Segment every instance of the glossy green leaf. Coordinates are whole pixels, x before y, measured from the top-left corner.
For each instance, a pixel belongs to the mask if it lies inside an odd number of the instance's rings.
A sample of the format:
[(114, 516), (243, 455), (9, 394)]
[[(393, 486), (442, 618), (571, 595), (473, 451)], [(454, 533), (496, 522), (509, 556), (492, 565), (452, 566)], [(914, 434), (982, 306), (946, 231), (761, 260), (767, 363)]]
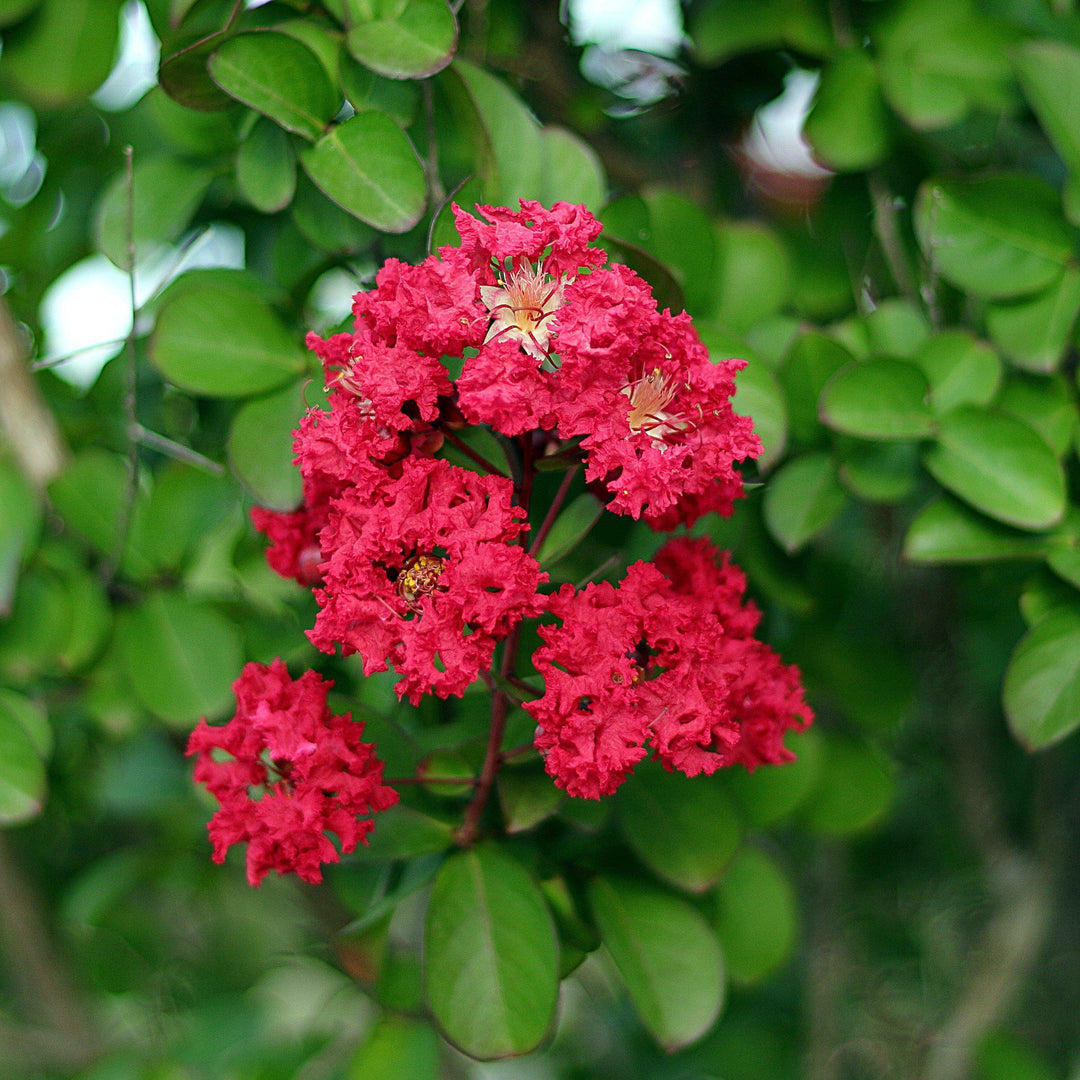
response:
[(644, 762), (620, 788), (616, 800), (617, 817), (625, 839), (645, 865), (658, 876), (679, 888), (694, 892), (702, 892), (717, 881), (738, 847), (742, 836), (742, 827), (733, 804), (716, 779), (703, 776), (690, 779)]
[(275, 213), (285, 208), (293, 198), (296, 188), (296, 158), (289, 138), (282, 129), (266, 118), (257, 122), (241, 145), (236, 159), (236, 178), (239, 189), (250, 204), (264, 213)]
[(358, 61), (379, 74), (398, 79), (427, 77), (443, 69), (452, 60), (457, 44), (457, 21), (446, 0), (346, 0), (347, 34), (346, 41), (350, 52)]
[(1029, 40), (1016, 50), (1015, 63), (1024, 93), (1045, 132), (1072, 173), (1080, 173), (1080, 119), (1077, 115), (1076, 103), (1080, 98), (1080, 50), (1064, 41), (1048, 40)]
[(1002, 174), (978, 180), (928, 180), (921, 186), (915, 208), (915, 227), (923, 253), (941, 275), (962, 290), (990, 298), (1018, 297), (1046, 288), (1059, 278), (1072, 253), (1072, 234), (1060, 211), (1057, 193), (1043, 181), (1027, 174)]
[(184, 390), (213, 397), (239, 397), (271, 390), (294, 377), (305, 367), (297, 336), (293, 337), (262, 298), (238, 284), (205, 283), (178, 292), (169, 298), (160, 311), (150, 346), (150, 359), (165, 378)]
[[(12, 690), (0, 688), (0, 709), (6, 712), (9, 718), (17, 721), (29, 739), (39, 757), (43, 760), (48, 760), (53, 753), (54, 745), (54, 736), (46, 708), (37, 700)], [(0, 746), (4, 746), (1, 739)]]
[(304, 174), (298, 178), (297, 190), (290, 209), (293, 220), (304, 239), (320, 251), (315, 253), (321, 258), (323, 253), (336, 256), (353, 255), (372, 246), (378, 235), (372, 227), (359, 220), (325, 195)]
[(1006, 381), (997, 398), (996, 405), (999, 410), (1021, 420), (1036, 430), (1059, 458), (1064, 457), (1072, 444), (1077, 429), (1078, 409), (1076, 394), (1063, 375), (1048, 377), (1015, 375)]
[(1023, 558), (1039, 558), (1049, 550), (1048, 540), (999, 524), (947, 496), (929, 503), (912, 521), (904, 540), (903, 557), (911, 562), (929, 564), (973, 562)]
[[(493, 203), (514, 207), (520, 198), (538, 198), (543, 189), (543, 142), (538, 123), (519, 97), (501, 81), (485, 70), (459, 58), (448, 69), (445, 78), (448, 91), (459, 100), (459, 112), (471, 116), (478, 171), (484, 181), (486, 198)], [(487, 158), (494, 164), (494, 172), (484, 163)]]
[(1001, 363), (993, 349), (962, 330), (947, 330), (927, 339), (917, 351), (914, 359), (930, 383), (929, 403), (935, 414), (941, 414), (961, 405), (988, 405), (995, 396), (1001, 381)]
[(753, 419), (755, 432), (762, 441), (762, 453), (756, 460), (759, 468), (767, 470), (783, 455), (787, 442), (787, 409), (783, 393), (775, 376), (763, 363), (751, 361), (736, 377), (736, 392), (731, 401), (735, 412)]
[(161, 88), (176, 102), (188, 108), (200, 111), (219, 111), (236, 107), (236, 99), (227, 94), (213, 81), (207, 69), (209, 60), (219, 46), (227, 40), (229, 32), (224, 30), (208, 33), (197, 30), (183, 30), (177, 34), (168, 36), (162, 41), (161, 58), (158, 75)]
[(529, 830), (548, 818), (558, 810), (565, 797), (546, 773), (526, 771), (521, 769), (504, 770), (498, 776), (498, 791), (506, 832), (511, 835)]
[(577, 496), (561, 511), (536, 555), (542, 567), (551, 566), (577, 547), (585, 538), (603, 514), (604, 506), (596, 496), (586, 492)]
[(713, 1025), (721, 1010), (725, 991), (723, 961), (716, 935), (697, 911), (683, 900), (642, 882), (596, 877), (588, 886), (588, 898), (603, 942), (619, 970), (641, 1022), (665, 1049), (672, 1052), (695, 1041)]
[(1014, 365), (1028, 371), (1048, 374), (1058, 369), (1066, 352), (1080, 309), (1080, 271), (1070, 266), (1066, 268), (1062, 276), (1044, 291), (1030, 297), (1008, 303), (990, 303), (986, 309), (986, 326), (991, 340)]
[(426, 203), (426, 189), (423, 168), (409, 139), (389, 116), (374, 110), (368, 110), (357, 114), (325, 135), (315, 145), (300, 152), (302, 165), (315, 184), (330, 198), (354, 216), (384, 232), (399, 233), (408, 231), (421, 219)]
[(128, 683), (143, 706), (179, 730), (190, 730), (201, 716), (216, 717), (228, 711), (233, 703), (232, 684), (241, 671), (242, 657), (239, 631), (212, 607), (188, 600), (180, 594), (157, 591), (150, 594), (141, 604), (122, 613), (117, 629), (121, 661)]
[(407, 1017), (388, 1015), (378, 1021), (356, 1051), (345, 1075), (346, 1080), (387, 1080), (398, 1077), (413, 1080), (436, 1080), (439, 1075), (439, 1046), (437, 1034), (430, 1025)]
[(673, 190), (661, 187), (646, 189), (642, 196), (648, 211), (650, 230), (649, 250), (674, 273), (683, 291), (688, 310), (695, 314), (706, 312), (712, 306), (717, 263), (717, 248), (713, 223), (700, 206)]
[(1080, 549), (1072, 545), (1061, 548), (1055, 548), (1047, 557), (1047, 566), (1061, 579), (1080, 590)]
[(10, 607), (19, 571), (24, 559), (40, 529), (42, 517), (40, 498), (14, 463), (0, 459), (0, 507), (4, 508), (0, 520), (0, 618), (4, 617)]
[(914, 303), (905, 299), (893, 297), (884, 299), (870, 312), (860, 320), (865, 331), (868, 354), (911, 359), (929, 336), (930, 327), (925, 315)]
[(802, 819), (812, 830), (831, 835), (845, 835), (865, 830), (881, 820), (892, 804), (895, 786), (890, 761), (873, 744), (831, 734), (826, 741), (820, 782), (802, 811)]
[(0, 696), (0, 825), (10, 825), (31, 819), (39, 813), (44, 802), (46, 787), (46, 777), (42, 754), (33, 732), (27, 729), (18, 696), (5, 693)]
[(0, 27), (11, 25), (24, 17), (38, 5), (43, 0), (0, 0)]
[(1053, 612), (1035, 626), (1021, 639), (1012, 656), (1005, 674), (1003, 697), (1006, 716), (1013, 734), (1029, 749), (1034, 750), (1051, 745), (1072, 733), (1080, 724), (1080, 609), (1068, 607)]
[(717, 249), (717, 270), (712, 283), (714, 291), (711, 316), (724, 325), (738, 331), (744, 330), (779, 311), (790, 297), (792, 272), (791, 257), (779, 235), (764, 223), (753, 221), (720, 222), (715, 229)]
[(794, 553), (826, 528), (842, 510), (847, 496), (838, 481), (835, 467), (828, 454), (813, 452), (788, 461), (772, 476), (766, 488), (763, 508), (766, 526), (775, 540), (790, 553)]
[(1066, 506), (1065, 478), (1060, 464), (1047, 444), (1030, 426), (1012, 417), (985, 409), (962, 407), (940, 419), (936, 442), (924, 451), (924, 464), (938, 482), (971, 505), (999, 521), (1022, 528), (1046, 529), (1060, 521)]
[(74, 574), (63, 582), (69, 597), (70, 618), (64, 642), (56, 657), (58, 663), (65, 672), (71, 673), (79, 671), (96, 659), (103, 650), (112, 626), (113, 613), (108, 596), (99, 578), (91, 573), (83, 571)]
[(694, 18), (690, 28), (695, 54), (700, 62), (710, 65), (718, 64), (739, 53), (787, 45), (799, 51), (822, 56), (832, 48), (832, 35), (825, 15), (812, 4), (791, 3), (787, 0), (757, 0), (751, 5), (732, 4), (722, 0), (700, 5), (693, 10)]
[(2, 65), (5, 78), (30, 100), (47, 108), (84, 100), (105, 81), (113, 65), (118, 40), (121, 0), (42, 0), (34, 17), (23, 32), (5, 40)]
[(385, 78), (365, 67), (352, 57), (343, 42), (339, 58), (342, 88), (348, 100), (358, 112), (373, 108), (389, 115), (402, 129), (408, 129), (418, 117), (421, 104), (421, 91), (418, 83)]
[[(177, 238), (190, 222), (213, 178), (213, 170), (206, 166), (191, 164), (174, 156), (136, 159), (132, 176), (132, 237), (136, 260), (154, 249)], [(129, 264), (127, 234), (129, 192), (126, 174), (122, 170), (107, 187), (98, 205), (94, 225), (96, 246), (117, 266), (126, 270)]]
[(798, 909), (796, 895), (788, 876), (773, 857), (758, 847), (746, 846), (739, 852), (726, 872), (717, 890), (717, 909), (715, 925), (731, 982), (747, 985), (759, 982), (790, 958), (798, 933)]
[(909, 442), (866, 442), (853, 440), (841, 448), (837, 470), (840, 481), (847, 490), (858, 498), (869, 502), (894, 503), (902, 501), (914, 490), (919, 477), (919, 457), (916, 445)]
[(522, 866), (495, 845), (464, 850), (447, 859), (436, 878), (428, 908), (424, 942), (425, 979), (428, 1002), (445, 1036), (457, 1047), (475, 1058), (488, 1059), (524, 1054), (542, 1042), (554, 1019), (558, 985), (558, 948), (554, 926), (540, 890)]
[(888, 126), (887, 113), (879, 88), (875, 65), (867, 53), (853, 50), (841, 55), (825, 68), (812, 106), (804, 124), (804, 134), (816, 156), (825, 166), (840, 171), (855, 171), (869, 168), (881, 161), (888, 151)]
[(834, 375), (852, 361), (852, 354), (842, 345), (822, 333), (810, 332), (802, 335), (791, 348), (778, 373), (787, 401), (792, 439), (798, 442), (812, 442), (818, 435), (821, 429), (818, 413), (818, 403), (821, 392)]
[(933, 431), (934, 419), (929, 405), (930, 387), (922, 370), (913, 362), (883, 358), (856, 362), (837, 373), (824, 388), (819, 403), (819, 412), (822, 422), (837, 431), (870, 439), (916, 439), (928, 436)]
[(213, 529), (237, 510), (235, 485), (227, 475), (215, 475), (196, 467), (174, 462), (161, 469), (156, 473), (145, 514), (145, 526), (142, 535), (148, 549), (153, 552), (156, 566), (175, 571), (190, 557)]
[(0, 621), (0, 682), (15, 687), (27, 687), (42, 675), (56, 673), (56, 658), (67, 637), (71, 621), (71, 596), (54, 574), (32, 567), (20, 577), (11, 613)]
[(546, 207), (560, 201), (584, 205), (594, 213), (599, 211), (605, 200), (607, 184), (603, 166), (596, 152), (585, 142), (572, 132), (562, 127), (546, 126), (540, 132), (544, 161), (540, 199)]
[[(293, 464), (293, 434), (308, 406), (307, 396), (308, 384), (294, 383), (268, 396), (248, 402), (236, 413), (231, 426), (228, 441), (229, 462), (233, 471), (262, 507), (283, 511), (294, 510), (301, 500), (301, 485), (299, 473)], [(316, 392), (312, 404), (318, 403), (320, 395)]]
[(210, 58), (207, 68), (215, 82), (231, 96), (268, 117), (287, 130), (314, 141), (319, 137), (339, 109), (341, 95), (333, 86), (323, 66), (314, 52), (294, 37), (279, 32), (266, 30), (237, 35), (222, 43)]
[(460, 798), (473, 790), (476, 775), (476, 771), (462, 755), (455, 750), (442, 748), (429, 752), (417, 766), (416, 773), (417, 778), (424, 781), (424, 789), (433, 796), (439, 798)]

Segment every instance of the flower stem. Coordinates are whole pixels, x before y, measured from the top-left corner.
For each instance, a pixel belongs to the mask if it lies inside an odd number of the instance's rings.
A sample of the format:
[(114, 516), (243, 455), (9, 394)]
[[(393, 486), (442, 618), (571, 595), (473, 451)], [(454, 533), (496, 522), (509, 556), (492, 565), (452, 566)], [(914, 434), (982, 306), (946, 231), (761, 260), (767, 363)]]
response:
[(550, 531), (564, 502), (579, 467), (576, 465), (567, 471), (546, 514), (544, 519), (528, 549), (529, 554), (537, 554)]

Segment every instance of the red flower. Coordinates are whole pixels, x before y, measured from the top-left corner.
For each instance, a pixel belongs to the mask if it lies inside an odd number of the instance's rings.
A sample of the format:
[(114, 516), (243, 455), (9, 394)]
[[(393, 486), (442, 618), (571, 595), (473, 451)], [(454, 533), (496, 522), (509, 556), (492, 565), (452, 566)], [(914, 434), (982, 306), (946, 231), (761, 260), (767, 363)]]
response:
[(345, 655), (359, 652), (367, 675), (392, 665), (402, 675), (396, 690), (415, 704), (425, 692), (458, 696), (490, 665), (494, 647), (521, 618), (538, 614), (544, 604), (536, 589), (546, 578), (533, 558), (515, 541), (525, 525), (521, 508), (511, 505), (512, 484), (501, 477), (481, 476), (441, 460), (405, 460), (399, 477), (370, 488), (350, 488), (335, 501), (321, 539), (324, 556), (324, 587), (314, 593), (322, 608), (309, 638), (321, 650), (332, 653), (339, 642)]
[(335, 833), (345, 854), (366, 840), (375, 823), (358, 816), (386, 809), (399, 800), (396, 792), (382, 783), (382, 764), (374, 756), (374, 745), (362, 742), (363, 722), (353, 722), (349, 714), (333, 715), (326, 707), (326, 695), (332, 684), (311, 671), (292, 681), (284, 663), (278, 658), (269, 667), (249, 662), (234, 685), (237, 701), (236, 715), (224, 726), (209, 726), (203, 718), (190, 736), (186, 754), (200, 756), (194, 770), (195, 781), (203, 783), (221, 804), (208, 825), (215, 862), (222, 863), (231, 844), (247, 842), (247, 878), (256, 887), (270, 870), (296, 873), (304, 880), (315, 884), (322, 880), (321, 863), (339, 861), (339, 853), (325, 833)]
[(783, 666), (772, 649), (751, 637), (760, 615), (741, 601), (746, 579), (725, 557), (718, 563), (708, 541), (680, 540), (667, 545), (654, 564), (634, 563), (618, 587), (602, 582), (577, 593), (568, 584), (550, 599), (550, 610), (562, 623), (539, 627), (544, 643), (532, 657), (545, 679), (545, 695), (525, 706), (539, 724), (535, 741), (556, 784), (575, 796), (596, 798), (614, 791), (650, 747), (665, 767), (692, 776), (740, 761), (748, 766), (791, 759), (781, 741), (784, 731), (809, 723), (812, 715), (804, 702), (797, 669)]

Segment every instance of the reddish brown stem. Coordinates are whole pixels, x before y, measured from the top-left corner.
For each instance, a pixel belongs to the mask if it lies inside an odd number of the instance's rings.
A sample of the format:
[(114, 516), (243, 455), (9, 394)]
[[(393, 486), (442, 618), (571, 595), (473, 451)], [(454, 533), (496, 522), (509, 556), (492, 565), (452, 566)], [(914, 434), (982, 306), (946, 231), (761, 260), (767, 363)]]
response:
[(579, 467), (575, 466), (566, 472), (546, 515), (531, 543), (528, 550), (530, 554), (537, 554), (546, 539), (564, 502)]

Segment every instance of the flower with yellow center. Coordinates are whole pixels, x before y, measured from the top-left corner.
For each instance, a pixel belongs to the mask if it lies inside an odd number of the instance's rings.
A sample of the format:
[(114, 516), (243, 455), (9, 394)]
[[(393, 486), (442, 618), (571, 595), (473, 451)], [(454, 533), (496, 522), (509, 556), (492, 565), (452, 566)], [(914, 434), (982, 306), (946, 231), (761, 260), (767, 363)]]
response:
[(397, 590), (399, 595), (413, 611), (420, 611), (419, 601), (422, 596), (434, 593), (447, 561), (434, 555), (414, 555), (406, 561), (396, 581)]
[(676, 413), (667, 411), (678, 390), (677, 382), (658, 368), (654, 368), (651, 373), (644, 374), (634, 382), (622, 388), (621, 393), (629, 397), (631, 409), (628, 418), (629, 429), (635, 434), (643, 432), (658, 444), (664, 444), (668, 438), (689, 428), (691, 424)]
[(485, 343), (500, 337), (507, 337), (518, 340), (526, 353), (541, 362), (552, 359), (546, 346), (553, 328), (554, 316), (563, 303), (563, 281), (550, 278), (539, 263), (535, 267), (527, 263), (512, 271), (497, 284), (480, 286), (481, 299), (493, 317), (485, 338)]

